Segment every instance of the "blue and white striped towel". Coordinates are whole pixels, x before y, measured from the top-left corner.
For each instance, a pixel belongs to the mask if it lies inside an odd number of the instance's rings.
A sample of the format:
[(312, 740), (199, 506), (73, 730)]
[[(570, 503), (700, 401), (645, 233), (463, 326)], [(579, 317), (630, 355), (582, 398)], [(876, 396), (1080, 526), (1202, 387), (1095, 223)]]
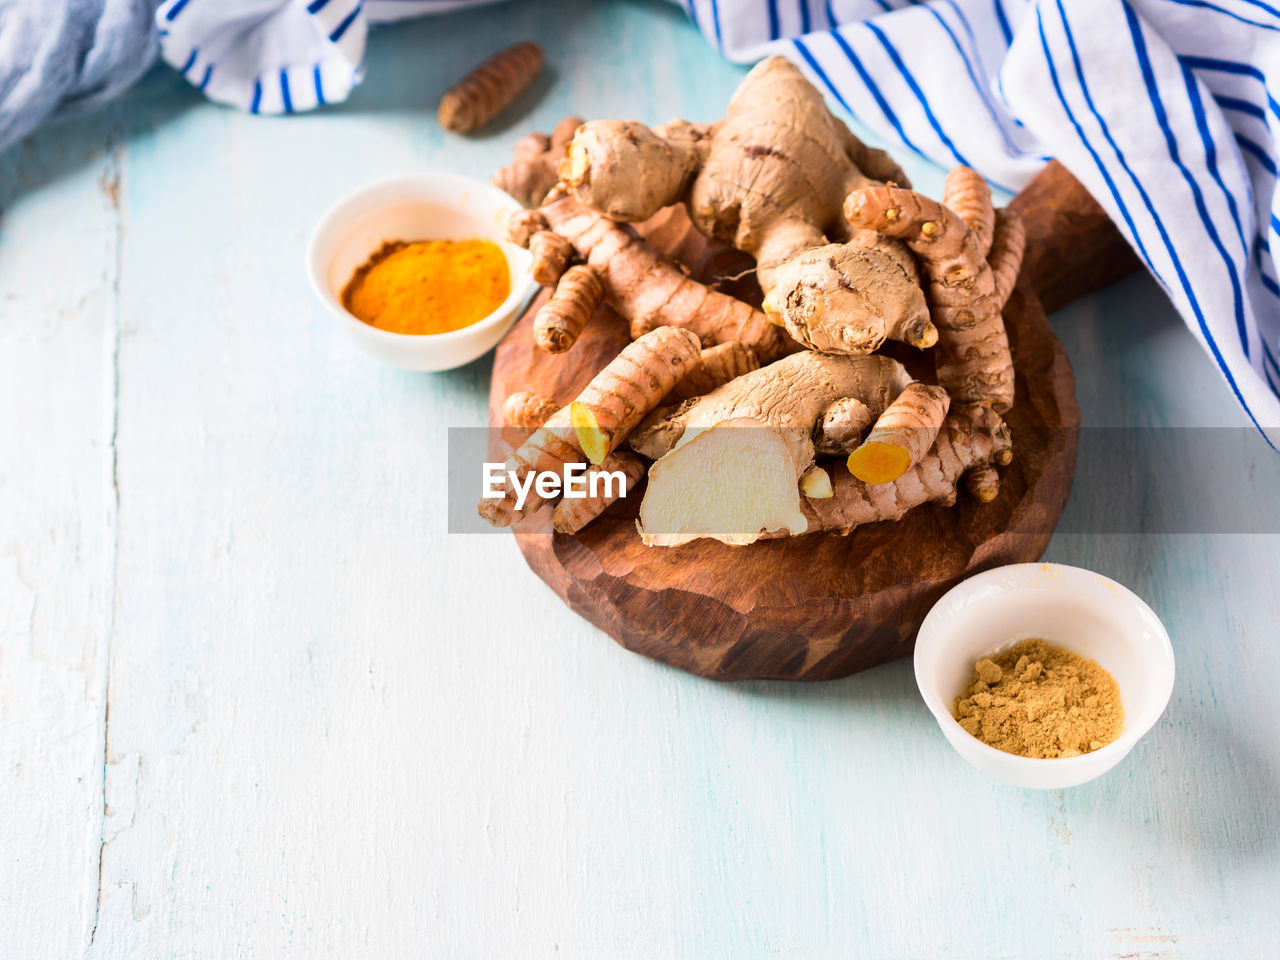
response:
[[(1058, 157), (1107, 209), (1215, 363), (1241, 407), (1274, 447), (1280, 447), (1280, 289), (1272, 250), (1280, 251), (1280, 199), (1276, 192), (1280, 149), (1280, 0), (1061, 0), (685, 0), (686, 11), (709, 41), (734, 61), (751, 62), (775, 51), (791, 58), (849, 112), (888, 141), (946, 166), (964, 163), (1007, 190), (1017, 190), (1051, 156)], [(361, 77), (367, 26), (486, 0), (168, 0), (157, 12), (164, 58), (213, 98), (256, 112), (294, 112), (345, 98)]]

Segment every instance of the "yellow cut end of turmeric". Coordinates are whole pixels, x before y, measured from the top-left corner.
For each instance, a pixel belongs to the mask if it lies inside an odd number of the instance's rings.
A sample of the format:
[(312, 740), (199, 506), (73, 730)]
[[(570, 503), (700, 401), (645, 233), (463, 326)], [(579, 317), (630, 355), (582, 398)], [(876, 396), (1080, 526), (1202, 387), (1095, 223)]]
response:
[(352, 314), (370, 326), (396, 333), (419, 335), (442, 333), (465, 328), (489, 316), (510, 294), (510, 275), (506, 259), (499, 245), (487, 240), (472, 239), (459, 241), (443, 240), (386, 243), (356, 270), (342, 294), (342, 304)]
[(848, 455), (847, 464), (850, 473), (862, 482), (872, 485), (879, 485), (892, 482), (902, 476), (911, 466), (911, 453), (905, 448), (894, 444), (872, 441), (863, 444)]
[(583, 452), (592, 464), (599, 465), (609, 456), (611, 444), (608, 435), (599, 428), (597, 420), (592, 410), (585, 404), (576, 401), (571, 404), (570, 419)]

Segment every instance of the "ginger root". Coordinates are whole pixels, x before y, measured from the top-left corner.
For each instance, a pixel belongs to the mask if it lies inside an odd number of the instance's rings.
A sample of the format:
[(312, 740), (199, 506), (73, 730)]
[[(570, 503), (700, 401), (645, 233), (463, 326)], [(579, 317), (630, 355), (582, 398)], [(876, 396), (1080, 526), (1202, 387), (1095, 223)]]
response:
[(831, 244), (804, 250), (779, 264), (773, 272), (774, 285), (765, 298), (764, 311), (772, 318), (779, 318), (790, 334), (798, 341), (815, 350), (832, 353), (869, 353), (880, 347), (886, 339), (900, 340), (921, 349), (933, 346), (938, 335), (928, 311), (923, 290), (908, 275), (898, 260), (873, 247), (853, 243)]
[[(566, 119), (553, 136), (530, 135), (518, 143), (515, 163), (495, 176), (524, 202), (542, 204), (511, 217), (508, 233), (532, 253), (534, 276), (554, 292), (535, 318), (535, 343), (550, 353), (570, 349), (602, 301), (627, 321), (632, 340), (566, 408), (540, 396), (512, 395), (503, 407), (508, 422), (537, 428), (507, 463), (522, 490), (530, 471), (563, 473), (567, 464), (589, 460), (588, 478), (617, 472), (626, 482), (598, 498), (563, 498), (551, 518), (556, 531), (576, 533), (640, 483), (652, 459), (637, 529), (647, 546), (675, 546), (704, 537), (739, 546), (767, 537), (822, 531), (846, 533), (863, 523), (896, 518), (922, 502), (955, 503), (961, 482), (978, 502), (988, 502), (999, 493), (998, 466), (1011, 461), (1010, 432), (1000, 416), (1013, 403), (1013, 365), (1001, 312), (1017, 281), (1026, 235), (1016, 215), (993, 209), (989, 187), (977, 173), (961, 166), (949, 174), (942, 204), (914, 193), (892, 159), (863, 145), (828, 111), (819, 92), (786, 60), (769, 57), (744, 79), (721, 121), (706, 125), (675, 121), (653, 129), (631, 121)], [(888, 339), (935, 350), (938, 387), (915, 381), (898, 361), (873, 353)], [(483, 501), (479, 510), (495, 524), (513, 523), (543, 506), (535, 490), (517, 511), (509, 489), (499, 501)], [(752, 273), (721, 259), (723, 270), (698, 257), (738, 257), (714, 240), (754, 257), (765, 309), (755, 310)], [(742, 293), (743, 301), (692, 278), (680, 262), (651, 248), (644, 237), (682, 257), (700, 277), (714, 277)], [(682, 249), (661, 231), (695, 241)], [(560, 182), (547, 190), (553, 164)], [(844, 460), (814, 462), (819, 453)]]
[(660, 460), (651, 467), (648, 489), (640, 511), (640, 531), (646, 545), (674, 546), (704, 536), (737, 545), (750, 543), (769, 531), (805, 532), (806, 522), (801, 512), (799, 481), (814, 464), (815, 448), (813, 434), (831, 406), (853, 396), (879, 417), (913, 380), (899, 362), (883, 356), (824, 355), (804, 351), (737, 378), (704, 397), (688, 402), (663, 421), (647, 424), (647, 434), (632, 436), (632, 449)]
[[(935, 334), (908, 255), (893, 243), (859, 236), (839, 214), (846, 194), (883, 178), (905, 185), (906, 177), (887, 155), (863, 145), (828, 109), (821, 95), (787, 59), (775, 56), (763, 60), (742, 81), (720, 122), (707, 126), (675, 121), (652, 130), (635, 122), (593, 121), (577, 129), (560, 167), (561, 181), (584, 206), (612, 220), (638, 222), (675, 203), (684, 202), (699, 230), (755, 257), (767, 315), (803, 345), (828, 352), (866, 353), (891, 336), (924, 347), (932, 344)], [(819, 248), (796, 269), (785, 269), (791, 257)]]
[(498, 115), (530, 84), (543, 65), (544, 57), (542, 49), (535, 43), (527, 41), (512, 45), (483, 62), (441, 97), (438, 109), (438, 120), (444, 128), (458, 132), (467, 132), (478, 128)]
[(852, 453), (861, 443), (863, 436), (875, 418), (870, 408), (861, 400), (855, 397), (847, 397), (836, 401), (827, 408), (816, 432), (815, 445), (819, 453), (832, 455)]

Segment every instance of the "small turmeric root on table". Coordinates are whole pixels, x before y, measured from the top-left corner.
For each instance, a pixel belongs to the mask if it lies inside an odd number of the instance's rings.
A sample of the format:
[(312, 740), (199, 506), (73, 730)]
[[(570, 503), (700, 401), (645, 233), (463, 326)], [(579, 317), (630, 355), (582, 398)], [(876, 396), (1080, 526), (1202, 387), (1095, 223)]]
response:
[(534, 340), (539, 348), (550, 353), (563, 353), (572, 347), (603, 298), (603, 287), (595, 269), (586, 265), (575, 265), (567, 269), (558, 282), (550, 299), (536, 312), (534, 326)]
[(628, 435), (677, 383), (700, 358), (699, 340), (689, 331), (674, 327), (659, 327), (627, 345), (589, 384), (571, 405), (571, 420), (582, 450), (593, 464), (600, 464), (626, 439)]
[(543, 65), (544, 57), (541, 46), (527, 40), (508, 47), (482, 63), (442, 96), (438, 109), (438, 120), (444, 128), (457, 132), (466, 132), (476, 129), (494, 118), (514, 100), (532, 81)]
[[(588, 493), (586, 497), (562, 498), (553, 511), (553, 527), (557, 532), (571, 534), (576, 533), (598, 518), (610, 506), (619, 499), (628, 495), (646, 474), (647, 464), (640, 457), (626, 451), (614, 451), (603, 463), (589, 467), (583, 477)], [(591, 495), (592, 490), (598, 491), (595, 495)]]

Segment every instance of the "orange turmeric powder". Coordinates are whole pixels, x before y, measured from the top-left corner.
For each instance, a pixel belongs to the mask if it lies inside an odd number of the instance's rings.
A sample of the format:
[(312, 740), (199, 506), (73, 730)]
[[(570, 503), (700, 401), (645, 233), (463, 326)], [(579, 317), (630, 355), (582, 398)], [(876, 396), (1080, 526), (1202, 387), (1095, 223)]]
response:
[(357, 318), (379, 329), (406, 334), (436, 334), (464, 328), (486, 317), (506, 299), (511, 289), (507, 261), (500, 247), (488, 240), (435, 240), (416, 242), (387, 242), (358, 269), (342, 293), (343, 306)]

